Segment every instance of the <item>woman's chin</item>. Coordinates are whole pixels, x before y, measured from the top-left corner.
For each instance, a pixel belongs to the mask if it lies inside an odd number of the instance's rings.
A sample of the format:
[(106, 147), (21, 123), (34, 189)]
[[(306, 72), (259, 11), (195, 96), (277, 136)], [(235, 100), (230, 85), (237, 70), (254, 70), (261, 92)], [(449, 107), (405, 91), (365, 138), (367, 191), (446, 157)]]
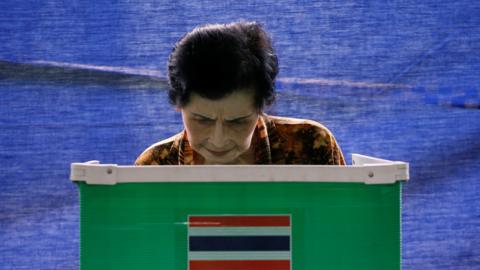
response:
[(215, 158), (217, 159), (207, 159), (205, 160), (205, 164), (220, 165), (231, 165), (238, 164), (238, 163), (237, 159), (221, 159)]

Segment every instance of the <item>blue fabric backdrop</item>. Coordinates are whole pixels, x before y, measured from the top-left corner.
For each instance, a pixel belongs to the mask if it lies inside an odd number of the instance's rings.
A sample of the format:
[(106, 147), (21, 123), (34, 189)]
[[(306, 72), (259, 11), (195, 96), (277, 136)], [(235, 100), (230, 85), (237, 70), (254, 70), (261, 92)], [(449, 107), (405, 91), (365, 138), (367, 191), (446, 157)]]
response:
[(176, 39), (199, 24), (228, 22), (242, 19), (260, 21), (271, 33), (279, 58), (281, 70), (277, 84), (279, 95), (277, 104), (268, 110), (272, 114), (309, 118), (322, 122), (333, 131), (350, 162), (350, 153), (359, 153), (411, 163), (411, 181), (403, 187), (403, 269), (480, 269), (480, 139), (480, 3), (476, 1), (296, 1), (290, 0), (270, 1), (92, 1), (23, 1), (3, 0), (0, 7), (0, 269), (79, 269), (78, 196), (75, 186), (69, 182), (69, 163), (97, 159), (105, 163), (130, 164), (145, 147), (182, 129), (180, 116), (167, 104), (165, 80), (166, 60)]

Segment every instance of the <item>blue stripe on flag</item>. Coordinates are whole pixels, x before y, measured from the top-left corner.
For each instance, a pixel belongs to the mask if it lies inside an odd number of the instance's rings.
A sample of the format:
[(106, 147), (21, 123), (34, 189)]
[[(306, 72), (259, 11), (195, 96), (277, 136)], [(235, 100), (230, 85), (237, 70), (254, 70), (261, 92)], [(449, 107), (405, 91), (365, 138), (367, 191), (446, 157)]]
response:
[(190, 236), (189, 241), (190, 251), (290, 251), (290, 236)]

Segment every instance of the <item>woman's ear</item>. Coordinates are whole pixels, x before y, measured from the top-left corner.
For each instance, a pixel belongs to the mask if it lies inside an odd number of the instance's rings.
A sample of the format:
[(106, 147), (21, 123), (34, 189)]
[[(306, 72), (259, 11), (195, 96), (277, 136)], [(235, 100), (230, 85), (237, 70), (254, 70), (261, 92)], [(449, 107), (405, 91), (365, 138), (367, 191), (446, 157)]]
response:
[(179, 106), (175, 106), (175, 111), (177, 112), (181, 112), (181, 108)]

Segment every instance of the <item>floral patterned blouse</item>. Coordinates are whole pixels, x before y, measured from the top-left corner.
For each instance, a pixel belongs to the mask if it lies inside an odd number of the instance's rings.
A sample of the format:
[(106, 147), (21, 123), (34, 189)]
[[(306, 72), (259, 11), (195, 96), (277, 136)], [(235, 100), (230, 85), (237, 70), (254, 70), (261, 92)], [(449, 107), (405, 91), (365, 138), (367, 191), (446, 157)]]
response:
[[(329, 165), (346, 165), (342, 152), (333, 135), (327, 128), (319, 123), (310, 120), (290, 118), (270, 116), (265, 114), (259, 117), (252, 142), (255, 142), (255, 164), (306, 164)], [(140, 155), (135, 162), (135, 165), (194, 165), (196, 160), (195, 155), (199, 155), (190, 146), (186, 132), (185, 130), (169, 138), (151, 146)]]

